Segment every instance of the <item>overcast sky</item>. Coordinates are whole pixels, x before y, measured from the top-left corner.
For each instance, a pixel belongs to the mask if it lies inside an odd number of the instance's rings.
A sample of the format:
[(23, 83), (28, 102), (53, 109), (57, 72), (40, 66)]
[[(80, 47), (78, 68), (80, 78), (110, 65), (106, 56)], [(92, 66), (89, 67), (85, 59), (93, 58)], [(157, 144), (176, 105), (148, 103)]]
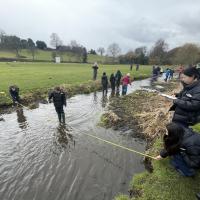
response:
[(146, 46), (149, 48), (160, 38), (164, 38), (171, 48), (189, 42), (200, 43), (200, 0), (0, 0), (0, 28), (8, 34), (16, 35), (25, 39), (29, 37), (35, 40), (43, 40), (50, 46), (50, 36), (52, 32), (58, 33), (64, 44), (68, 44), (71, 40), (75, 40), (89, 49), (92, 48), (96, 49), (101, 46), (107, 49), (108, 45), (114, 42), (119, 44), (123, 52), (141, 46)]

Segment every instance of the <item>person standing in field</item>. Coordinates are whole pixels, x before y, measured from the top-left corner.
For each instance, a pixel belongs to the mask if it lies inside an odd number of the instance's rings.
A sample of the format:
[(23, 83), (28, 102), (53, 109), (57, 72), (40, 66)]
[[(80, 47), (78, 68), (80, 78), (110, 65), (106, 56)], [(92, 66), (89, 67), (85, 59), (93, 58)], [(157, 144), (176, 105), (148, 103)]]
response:
[(65, 122), (65, 114), (63, 108), (64, 105), (66, 108), (66, 96), (64, 92), (62, 91), (60, 87), (55, 87), (54, 91), (50, 93), (49, 97), (49, 101), (50, 103), (53, 98), (53, 101), (55, 108), (56, 111), (58, 116), (59, 122), (64, 124)]
[(107, 76), (105, 72), (103, 72), (103, 75), (101, 79), (102, 86), (103, 96), (106, 95), (107, 95), (108, 89), (108, 80)]
[(131, 86), (130, 73), (127, 74), (127, 75), (123, 77), (122, 82), (122, 95), (126, 95), (127, 91), (128, 84), (130, 84)]
[(132, 71), (133, 65), (131, 62), (130, 67), (130, 71)]
[(96, 80), (97, 79), (98, 65), (96, 61), (92, 67), (93, 69), (93, 80)]
[(139, 64), (136, 64), (136, 71), (140, 70), (139, 69)]

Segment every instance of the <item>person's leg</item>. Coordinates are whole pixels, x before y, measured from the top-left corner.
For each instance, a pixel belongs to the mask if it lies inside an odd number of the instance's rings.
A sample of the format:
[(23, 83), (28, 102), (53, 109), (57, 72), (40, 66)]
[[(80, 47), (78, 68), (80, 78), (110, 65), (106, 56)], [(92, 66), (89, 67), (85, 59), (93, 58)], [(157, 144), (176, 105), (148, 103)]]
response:
[(127, 90), (127, 85), (125, 85), (124, 88), (124, 93), (126, 96)]
[(181, 175), (186, 176), (194, 176), (195, 174), (195, 169), (192, 168), (188, 166), (181, 155), (182, 154), (177, 154), (173, 156), (171, 161), (170, 162), (171, 164)]
[(62, 122), (64, 125), (65, 123), (65, 115), (64, 110), (61, 114)]
[(58, 117), (60, 124), (61, 122), (61, 108), (59, 107), (55, 107)]
[(105, 91), (106, 89), (106, 96), (108, 92), (108, 87), (107, 85)]
[(123, 84), (122, 89), (122, 95), (126, 94), (125, 93), (125, 89)]
[(103, 93), (103, 97), (104, 95), (104, 91), (105, 93), (104, 87), (102, 91)]

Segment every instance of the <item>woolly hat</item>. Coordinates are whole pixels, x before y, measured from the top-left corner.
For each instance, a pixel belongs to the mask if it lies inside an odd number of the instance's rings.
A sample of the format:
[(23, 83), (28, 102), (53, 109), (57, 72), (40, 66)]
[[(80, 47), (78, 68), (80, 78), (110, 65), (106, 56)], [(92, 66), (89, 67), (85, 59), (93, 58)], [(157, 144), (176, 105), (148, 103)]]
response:
[(200, 75), (197, 69), (193, 67), (188, 67), (190, 68), (186, 68), (183, 72), (183, 74), (190, 77), (194, 76), (194, 78), (198, 78), (198, 80)]

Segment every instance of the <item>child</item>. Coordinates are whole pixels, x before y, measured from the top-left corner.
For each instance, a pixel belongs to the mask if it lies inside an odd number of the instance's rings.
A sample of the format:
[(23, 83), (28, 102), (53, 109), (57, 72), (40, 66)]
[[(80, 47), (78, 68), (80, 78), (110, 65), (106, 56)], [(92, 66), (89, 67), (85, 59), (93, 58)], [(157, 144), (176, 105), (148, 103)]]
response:
[(107, 76), (105, 72), (103, 72), (103, 75), (101, 80), (103, 93), (103, 97), (106, 93), (107, 96), (108, 86), (108, 80)]
[(129, 72), (127, 75), (123, 77), (122, 82), (122, 95), (126, 95), (127, 91), (128, 84), (132, 85), (131, 84), (130, 75)]
[(160, 155), (157, 156), (156, 159), (159, 160), (168, 156), (171, 156), (171, 160), (170, 162), (173, 167), (180, 173), (184, 176), (194, 176), (195, 174), (195, 170), (199, 168), (200, 168), (200, 134), (194, 133), (191, 129), (187, 128), (182, 128), (184, 127), (180, 125), (172, 122), (173, 123), (169, 123), (166, 127), (167, 129), (167, 133), (165, 134), (163, 139), (164, 143), (164, 149), (160, 151)]

